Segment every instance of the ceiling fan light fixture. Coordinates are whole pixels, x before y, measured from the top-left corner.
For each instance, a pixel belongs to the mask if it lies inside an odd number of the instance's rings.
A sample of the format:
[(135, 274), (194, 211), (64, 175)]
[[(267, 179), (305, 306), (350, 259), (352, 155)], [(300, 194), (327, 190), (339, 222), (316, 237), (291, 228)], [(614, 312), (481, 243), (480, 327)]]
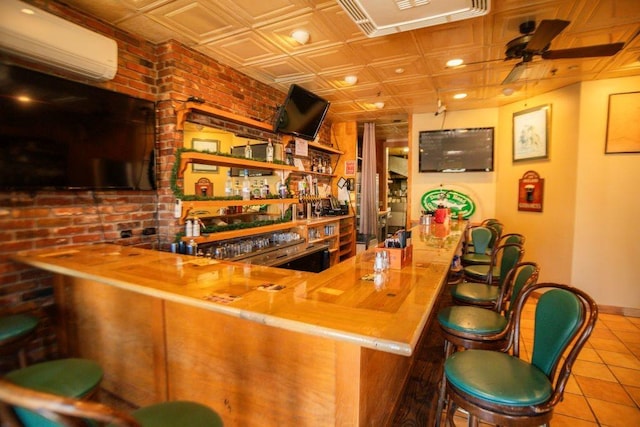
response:
[(292, 31), (290, 35), (296, 41), (301, 45), (304, 45), (309, 41), (310, 35), (308, 31), (301, 29), (297, 29), (293, 31)]
[(356, 84), (358, 80), (358, 77), (355, 75), (347, 75), (346, 77), (345, 75), (344, 81), (347, 85), (351, 86)]

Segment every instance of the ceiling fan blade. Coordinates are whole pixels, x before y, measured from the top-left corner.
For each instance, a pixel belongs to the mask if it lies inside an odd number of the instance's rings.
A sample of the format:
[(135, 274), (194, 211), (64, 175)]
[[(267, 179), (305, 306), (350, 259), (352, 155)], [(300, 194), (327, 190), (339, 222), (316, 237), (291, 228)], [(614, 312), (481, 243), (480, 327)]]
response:
[(585, 47), (575, 48), (556, 50), (552, 50), (545, 52), (541, 55), (543, 59), (555, 59), (572, 58), (595, 57), (613, 56), (623, 48), (624, 44), (622, 41), (617, 43), (589, 46)]
[(478, 61), (466, 63), (460, 64), (462, 65), (450, 66), (445, 66), (445, 69), (454, 69), (463, 68), (466, 66), (482, 64), (496, 62), (501, 61), (501, 62), (509, 59), (511, 58), (502, 58), (498, 59), (495, 59)]
[(552, 40), (570, 24), (570, 21), (567, 21), (555, 19), (556, 20), (542, 20), (532, 36), (531, 40), (527, 43), (526, 50), (532, 52), (538, 52), (543, 50)]
[(526, 66), (526, 62), (520, 62), (514, 66), (507, 77), (503, 80), (502, 85), (506, 85), (514, 82), (518, 80), (524, 71)]

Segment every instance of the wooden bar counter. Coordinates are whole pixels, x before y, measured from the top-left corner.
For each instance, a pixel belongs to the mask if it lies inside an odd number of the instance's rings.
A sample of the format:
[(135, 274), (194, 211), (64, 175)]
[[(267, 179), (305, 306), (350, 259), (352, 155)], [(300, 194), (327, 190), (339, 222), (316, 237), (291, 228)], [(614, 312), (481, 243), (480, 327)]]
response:
[(137, 406), (168, 400), (188, 399), (205, 403), (221, 413), (226, 426), (381, 426), (389, 423), (410, 369), (414, 350), (430, 313), (446, 277), (452, 257), (461, 240), (464, 223), (451, 222), (451, 226), (434, 225), (427, 231), (417, 227), (413, 230), (413, 261), (401, 270), (389, 270), (382, 286), (361, 278), (372, 273), (374, 253), (372, 249), (318, 274), (198, 258), (163, 252), (106, 244), (45, 250), (17, 254), (13, 260), (54, 273), (58, 333), (62, 354), (96, 359), (106, 370), (102, 388)]

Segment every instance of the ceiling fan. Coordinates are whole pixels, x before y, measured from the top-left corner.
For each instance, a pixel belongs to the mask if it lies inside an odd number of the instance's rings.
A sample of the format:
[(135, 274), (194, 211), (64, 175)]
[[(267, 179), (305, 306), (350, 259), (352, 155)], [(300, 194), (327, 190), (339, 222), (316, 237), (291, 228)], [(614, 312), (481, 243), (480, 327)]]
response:
[[(623, 48), (625, 43), (621, 42), (558, 50), (549, 50), (551, 41), (569, 25), (570, 21), (555, 19), (546, 19), (541, 21), (537, 28), (534, 20), (526, 21), (520, 24), (519, 29), (521, 35), (507, 43), (504, 60), (521, 59), (513, 68), (501, 84), (505, 85), (517, 81), (525, 70), (526, 64), (532, 61), (535, 56), (539, 56), (543, 59), (560, 59), (613, 56)], [(494, 61), (479, 61), (468, 65)]]

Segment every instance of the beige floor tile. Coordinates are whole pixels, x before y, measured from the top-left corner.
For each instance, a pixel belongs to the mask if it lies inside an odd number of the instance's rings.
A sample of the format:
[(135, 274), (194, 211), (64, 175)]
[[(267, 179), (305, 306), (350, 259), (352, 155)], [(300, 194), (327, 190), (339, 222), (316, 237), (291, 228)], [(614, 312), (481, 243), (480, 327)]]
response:
[(632, 407), (604, 401), (596, 399), (589, 399), (589, 404), (593, 410), (600, 424), (604, 426), (613, 427), (627, 427), (640, 425), (640, 409), (637, 407)]
[(589, 399), (593, 398), (615, 403), (622, 404), (629, 406), (635, 406), (634, 402), (622, 385), (616, 382), (606, 381), (598, 379), (580, 376), (576, 376), (576, 382), (578, 383), (583, 395)]
[(613, 334), (624, 343), (632, 343), (639, 344), (640, 342), (640, 330), (635, 330), (637, 331), (613, 331)]
[(577, 360), (574, 365), (572, 371), (573, 374), (579, 376), (583, 376), (591, 378), (602, 379), (600, 380), (615, 382), (616, 378), (606, 365), (599, 363)]
[(595, 417), (591, 410), (585, 397), (584, 396), (568, 393), (564, 393), (564, 399), (556, 407), (554, 413), (557, 415), (563, 415), (587, 421), (594, 422), (596, 421)]
[(556, 413), (555, 412), (550, 424), (554, 427), (593, 427), (598, 426), (597, 422), (589, 421)]
[(635, 402), (636, 406), (640, 407), (640, 387), (628, 386), (623, 386), (627, 392), (632, 398)]
[(627, 348), (638, 358), (640, 359), (640, 343), (625, 343)]
[(613, 373), (619, 382), (623, 384), (636, 387), (640, 387), (640, 371), (633, 369), (626, 368), (614, 366), (611, 366), (610, 369)]
[(596, 350), (592, 348), (586, 348), (586, 345), (580, 352), (578, 355), (577, 360), (583, 360), (598, 363), (603, 363), (603, 361)]
[(628, 352), (627, 353), (623, 353), (604, 350), (596, 350), (606, 365), (617, 366), (633, 369), (640, 370), (640, 360), (634, 355)]
[(628, 351), (628, 349), (623, 342), (618, 339), (602, 339), (597, 337), (591, 336), (588, 341), (591, 344), (592, 348), (613, 351), (624, 352)]
[(617, 340), (618, 338), (614, 332), (609, 329), (605, 327), (596, 328), (593, 331), (590, 338), (591, 339), (597, 338), (598, 339), (613, 340)]
[(581, 395), (583, 394), (582, 390), (579, 385), (574, 375), (570, 375), (569, 379), (565, 388), (565, 392), (574, 394)]
[(623, 316), (611, 315), (600, 315), (597, 323), (601, 323), (608, 327), (609, 329), (617, 331), (638, 331), (639, 326), (631, 320), (633, 318), (628, 318)]

